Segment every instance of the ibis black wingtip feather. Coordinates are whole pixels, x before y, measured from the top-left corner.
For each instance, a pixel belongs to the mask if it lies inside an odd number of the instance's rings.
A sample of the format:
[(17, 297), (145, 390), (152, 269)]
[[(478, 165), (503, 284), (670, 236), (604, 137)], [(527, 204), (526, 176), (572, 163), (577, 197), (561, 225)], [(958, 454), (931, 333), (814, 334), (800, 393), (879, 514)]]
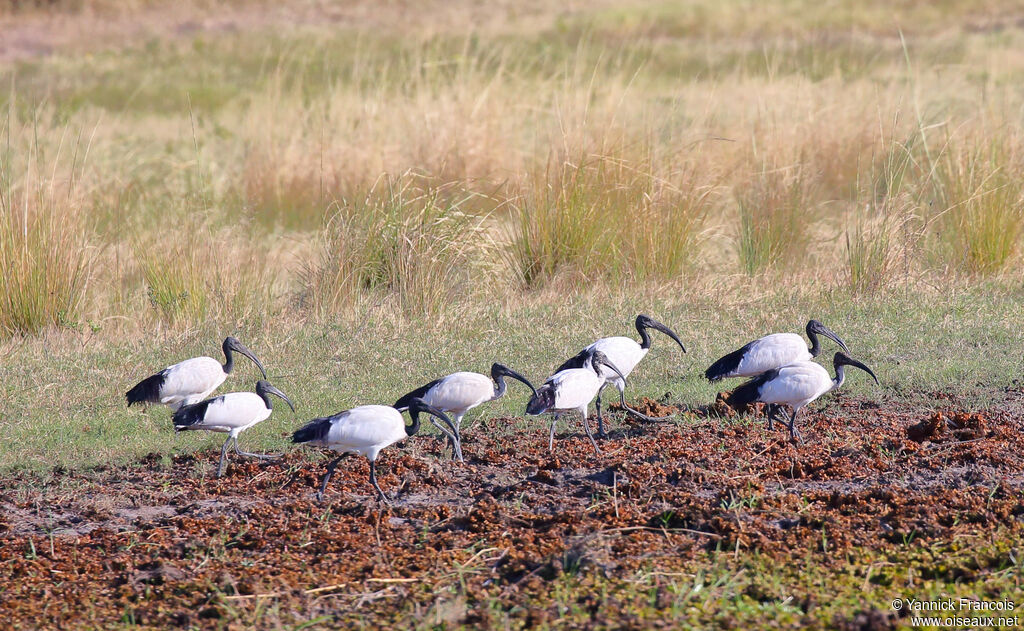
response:
[(760, 388), (765, 384), (778, 376), (780, 369), (772, 369), (757, 376), (745, 382), (735, 389), (727, 396), (726, 401), (731, 408), (739, 408), (757, 402), (760, 396)]
[(736, 372), (744, 356), (750, 349), (751, 344), (749, 343), (741, 348), (722, 357), (713, 363), (705, 372), (705, 377), (711, 382), (716, 382)]
[(401, 411), (408, 409), (412, 400), (418, 398), (423, 398), (427, 393), (431, 389), (439, 383), (443, 378), (439, 378), (428, 383), (404, 395), (391, 406)]
[(331, 427), (334, 417), (323, 417), (314, 419), (294, 432), (292, 438), (292, 443), (324, 442)]
[(134, 404), (151, 403), (160, 403), (160, 390), (165, 381), (165, 371), (162, 371), (141, 381), (129, 390), (125, 395), (128, 407)]

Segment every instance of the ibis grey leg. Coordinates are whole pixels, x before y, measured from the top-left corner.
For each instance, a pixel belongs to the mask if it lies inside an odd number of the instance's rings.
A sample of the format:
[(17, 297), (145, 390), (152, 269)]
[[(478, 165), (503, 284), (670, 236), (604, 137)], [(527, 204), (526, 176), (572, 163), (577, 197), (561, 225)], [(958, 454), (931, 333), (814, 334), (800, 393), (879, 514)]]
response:
[(593, 435), (590, 430), (585, 409), (581, 413), (583, 426), (587, 435), (591, 442), (597, 454), (600, 455), (601, 451), (598, 446)]
[(672, 415), (668, 415), (663, 417), (654, 417), (648, 416), (632, 408), (625, 402), (624, 395), (624, 391), (620, 389), (620, 405), (629, 413), (645, 421), (656, 422), (671, 418)]
[(795, 426), (795, 421), (797, 414), (798, 409), (794, 411), (791, 416), (789, 423), (790, 440), (794, 443), (798, 443), (800, 438), (799, 432)]
[(234, 439), (233, 437), (229, 436), (222, 447), (217, 476), (218, 478), (222, 477), (226, 466), (226, 455), (229, 445)]
[(284, 454), (259, 454), (247, 452), (240, 450), (238, 445), (237, 436), (234, 440), (234, 444), (235, 450), (239, 455), (256, 458), (262, 460), (270, 460), (279, 458)]
[(553, 447), (555, 431), (556, 424), (558, 419), (558, 414), (554, 414), (550, 425), (549, 442), (549, 452), (553, 452)]
[(330, 463), (329, 464), (325, 475), (322, 481), (317, 497), (317, 502), (322, 502), (327, 485), (334, 472), (335, 468), (343, 457), (344, 454), (339, 456)]
[(774, 431), (774, 417), (778, 410), (778, 406), (774, 404), (769, 404), (767, 416), (768, 416), (768, 428), (769, 432)]
[(461, 439), (458, 434), (453, 435), (450, 430), (442, 426), (440, 422), (433, 417), (431, 417), (431, 421), (444, 437), (445, 443), (446, 445), (450, 444), (452, 448), (452, 457), (460, 462), (464, 462), (463, 455), (461, 449)]
[(601, 412), (601, 403), (602, 401), (601, 394), (607, 383), (606, 381), (601, 387), (598, 392), (595, 403), (598, 426), (597, 437), (604, 439), (609, 438), (604, 428), (603, 418)]
[(391, 502), (390, 500), (383, 491), (380, 487), (377, 481), (375, 471), (375, 460), (370, 460), (370, 479), (371, 483), (375, 488), (378, 493), (381, 500), (390, 506)]

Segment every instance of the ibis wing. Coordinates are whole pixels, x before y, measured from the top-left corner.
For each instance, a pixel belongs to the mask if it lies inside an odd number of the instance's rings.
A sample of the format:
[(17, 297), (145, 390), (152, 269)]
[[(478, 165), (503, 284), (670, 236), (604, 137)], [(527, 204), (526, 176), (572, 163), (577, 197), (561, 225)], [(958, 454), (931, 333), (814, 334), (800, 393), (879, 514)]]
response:
[(768, 335), (754, 342), (738, 364), (737, 371), (738, 375), (745, 376), (757, 375), (769, 370), (812, 359), (809, 352), (805, 341), (798, 335), (790, 333)]
[(813, 400), (831, 388), (832, 380), (827, 371), (815, 362), (806, 361), (782, 367), (775, 378), (760, 387), (760, 400), (766, 403), (785, 404), (805, 404)]
[(216, 431), (229, 431), (247, 426), (263, 420), (269, 416), (271, 411), (259, 395), (249, 392), (236, 392), (205, 400), (197, 404), (181, 408), (175, 415), (175, 426), (179, 427), (178, 419), (180, 414), (182, 429), (204, 429)]
[(603, 382), (590, 368), (563, 371), (553, 376), (549, 381), (554, 389), (555, 399), (554, 409), (574, 409), (590, 403), (596, 395), (599, 388)]
[(457, 411), (462, 412), (491, 399), (494, 393), (494, 384), (490, 378), (482, 374), (470, 372), (460, 372), (449, 375), (438, 382), (423, 398), (426, 403), (443, 411)]
[(130, 389), (125, 395), (128, 406), (139, 403), (161, 403), (160, 390), (164, 383), (167, 370), (165, 369), (141, 381)]
[(394, 407), (370, 405), (354, 408), (346, 415), (333, 421), (327, 436), (327, 441), (331, 447), (343, 447), (357, 449), (375, 446), (382, 447), (407, 437), (403, 416)]
[[(624, 376), (628, 376), (647, 353), (649, 349), (644, 349), (636, 341), (626, 337), (609, 337), (597, 341), (590, 347), (602, 352), (619, 370)], [(618, 380), (618, 376), (609, 368), (601, 365), (602, 375), (609, 380)]]
[(225, 380), (226, 376), (220, 363), (209, 357), (200, 357), (183, 361), (164, 370), (165, 378), (160, 390), (161, 402), (167, 404), (172, 404), (192, 396), (210, 393), (220, 385)]
[(744, 356), (758, 341), (754, 341), (749, 343), (738, 349), (722, 357), (713, 363), (705, 372), (705, 376), (709, 381), (714, 382), (726, 378), (738, 376), (738, 367)]

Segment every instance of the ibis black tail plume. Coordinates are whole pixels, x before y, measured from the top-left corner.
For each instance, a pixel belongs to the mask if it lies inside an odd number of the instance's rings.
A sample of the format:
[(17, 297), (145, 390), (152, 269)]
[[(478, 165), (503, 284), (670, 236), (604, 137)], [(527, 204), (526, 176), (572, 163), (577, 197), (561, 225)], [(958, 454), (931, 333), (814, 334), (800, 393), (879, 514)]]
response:
[(214, 398), (205, 400), (195, 404), (182, 406), (173, 414), (172, 421), (176, 432), (194, 429), (203, 429), (203, 423), (209, 405), (213, 401), (223, 397), (216, 397)]
[(130, 389), (125, 395), (128, 407), (134, 404), (151, 403), (160, 403), (160, 390), (164, 383), (166, 374), (162, 371), (143, 380)]
[(779, 369), (772, 369), (753, 378), (747, 381), (732, 391), (725, 399), (729, 406), (735, 409), (741, 409), (746, 406), (759, 401), (760, 389), (764, 384), (778, 376)]
[(426, 396), (427, 392), (441, 381), (441, 379), (436, 379), (406, 394), (397, 400), (392, 406), (400, 411), (404, 411), (409, 408), (412, 400), (418, 398), (422, 398)]
[(333, 417), (323, 417), (314, 419), (294, 432), (292, 436), (292, 443), (322, 442), (325, 441), (332, 425)]

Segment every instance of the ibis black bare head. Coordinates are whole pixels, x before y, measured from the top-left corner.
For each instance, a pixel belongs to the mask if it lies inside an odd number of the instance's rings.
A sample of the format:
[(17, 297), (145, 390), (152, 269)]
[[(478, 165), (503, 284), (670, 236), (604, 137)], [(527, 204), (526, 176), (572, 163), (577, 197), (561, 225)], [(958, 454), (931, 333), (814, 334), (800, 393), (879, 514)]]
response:
[(533, 394), (537, 395), (537, 390), (527, 378), (519, 373), (509, 368), (503, 364), (495, 362), (491, 368), (491, 377), (503, 392), (504, 388), (502, 378), (506, 376), (517, 380), (523, 383), (530, 388)]
[(600, 378), (602, 376), (601, 369), (602, 365), (607, 367), (616, 373), (625, 385), (626, 378), (621, 372), (608, 358), (603, 352), (595, 349), (590, 354), (590, 359), (591, 367), (597, 374)]
[(245, 356), (255, 363), (266, 380), (267, 375), (263, 365), (253, 353), (236, 338), (232, 336), (228, 336), (223, 343), (223, 350), (226, 358), (226, 362), (223, 367), (226, 374), (230, 374), (233, 368), (233, 360), (232, 351), (237, 352)]
[(861, 362), (850, 357), (846, 354), (842, 352), (835, 352), (833, 363), (838, 376), (843, 366), (851, 366), (856, 367), (866, 372), (871, 375), (877, 384), (879, 384), (878, 378), (872, 370), (868, 366)]
[(684, 353), (686, 352), (684, 345), (675, 333), (665, 325), (655, 320), (644, 314), (639, 314), (636, 319), (635, 326), (641, 337), (641, 348), (650, 348), (650, 338), (646, 330), (648, 328), (656, 330), (668, 336), (678, 344)]
[(830, 339), (840, 346), (847, 354), (849, 350), (846, 345), (837, 334), (817, 320), (813, 319), (808, 321), (806, 328), (807, 335), (812, 344), (809, 350), (812, 357), (816, 357), (820, 352), (820, 344), (817, 336), (822, 335)]
[(272, 394), (284, 400), (295, 413), (295, 409), (293, 404), (290, 400), (283, 392), (265, 380), (259, 380), (256, 384), (255, 391), (264, 401), (269, 409), (272, 407), (269, 399), (267, 395)]

